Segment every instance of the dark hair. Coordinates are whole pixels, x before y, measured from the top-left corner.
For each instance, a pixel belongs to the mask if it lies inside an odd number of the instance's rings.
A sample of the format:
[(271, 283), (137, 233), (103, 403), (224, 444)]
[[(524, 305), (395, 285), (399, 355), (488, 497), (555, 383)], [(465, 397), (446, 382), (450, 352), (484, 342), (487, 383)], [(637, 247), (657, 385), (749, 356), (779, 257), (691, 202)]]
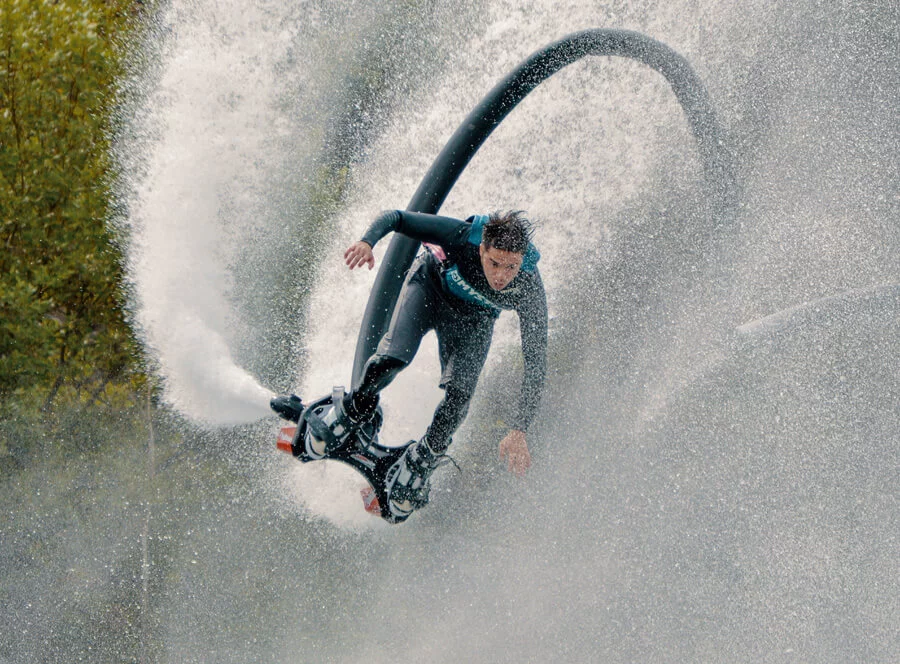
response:
[(524, 211), (510, 211), (504, 212), (496, 211), (489, 214), (489, 219), (483, 230), (482, 243), (488, 248), (494, 248), (521, 254), (526, 252), (534, 231), (533, 225), (525, 216)]

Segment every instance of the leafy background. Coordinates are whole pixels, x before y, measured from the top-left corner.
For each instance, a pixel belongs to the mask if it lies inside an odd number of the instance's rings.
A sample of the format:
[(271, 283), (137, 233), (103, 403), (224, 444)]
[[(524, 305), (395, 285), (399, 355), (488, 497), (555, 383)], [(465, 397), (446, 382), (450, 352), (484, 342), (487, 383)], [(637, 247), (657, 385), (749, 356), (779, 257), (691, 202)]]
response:
[(115, 2), (4, 2), (0, 16), (0, 226), (3, 250), (0, 254), (0, 395), (3, 411), (33, 417), (37, 408), (46, 413), (75, 403), (119, 407), (139, 390), (144, 382), (134, 339), (125, 320), (122, 304), (123, 260), (107, 221), (111, 206), (111, 165), (109, 139), (116, 81), (122, 70), (128, 34), (137, 29), (143, 5), (132, 0)]

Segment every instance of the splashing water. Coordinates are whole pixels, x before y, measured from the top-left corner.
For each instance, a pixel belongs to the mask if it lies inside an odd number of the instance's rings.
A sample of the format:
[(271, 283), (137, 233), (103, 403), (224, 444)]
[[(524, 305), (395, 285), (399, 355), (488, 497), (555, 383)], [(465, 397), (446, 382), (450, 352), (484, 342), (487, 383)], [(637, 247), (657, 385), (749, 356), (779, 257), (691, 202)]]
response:
[[(620, 27), (645, 32), (684, 55), (704, 81), (735, 146), (742, 189), (734, 227), (716, 230), (706, 219), (696, 147), (675, 98), (660, 76), (630, 61), (588, 58), (548, 80), (503, 122), (463, 175), (442, 210), (456, 217), (498, 208), (522, 208), (542, 224), (537, 237), (551, 307), (550, 374), (540, 419), (528, 437), (536, 462), (526, 483), (511, 480), (494, 458), (506, 411), (517, 391), (517, 320), (503, 316), (471, 414), (451, 447), (465, 473), (437, 477), (433, 503), (401, 528), (381, 528), (361, 510), (353, 471), (326, 463), (268, 469), (262, 482), (286, 485), (310, 525), (279, 558), (277, 573), (300, 580), (265, 599), (270, 612), (303, 618), (271, 631), (264, 652), (242, 643), (233, 656), (281, 661), (396, 661), (397, 655), (434, 661), (785, 661), (896, 660), (896, 510), (898, 337), (894, 285), (898, 284), (896, 62), (884, 56), (896, 33), (896, 15), (880, 3), (846, 12), (817, 3), (597, 3), (488, 1), (429, 3), (399, 12), (409, 38), (389, 40), (402, 58), (377, 39), (386, 14), (360, 3), (172, 3), (164, 73), (150, 103), (154, 141), (132, 213), (136, 318), (166, 380), (166, 397), (181, 413), (213, 423), (246, 422), (265, 415), (269, 382), (314, 397), (349, 379), (354, 344), (373, 273), (345, 271), (340, 253), (382, 208), (402, 208), (445, 141), (482, 95), (530, 52), (570, 32), (587, 27)], [(440, 395), (433, 339), (385, 395), (386, 442), (420, 436)], [(271, 253), (313, 268), (293, 324), (278, 330), (285, 354), (255, 344), (268, 311), (295, 307), (266, 261)], [(385, 103), (379, 106), (353, 89), (374, 42), (382, 52)], [(341, 192), (318, 217), (312, 211), (322, 174), (344, 173)], [(309, 544), (321, 515), (340, 526), (321, 554)], [(170, 647), (222, 638), (213, 619)], [(273, 309), (258, 311), (253, 305), (268, 289)], [(257, 560), (247, 551), (235, 563), (247, 569)], [(273, 354), (285, 373), (265, 373)]]
[(165, 383), (166, 400), (186, 416), (213, 424), (237, 424), (266, 415), (269, 392), (235, 362), (232, 351), (245, 328), (229, 299), (233, 286), (229, 268), (242, 241), (252, 233), (262, 205), (258, 188), (265, 173), (251, 166), (265, 148), (266, 133), (261, 129), (271, 125), (272, 66), (286, 47), (286, 35), (268, 30), (264, 10), (258, 6), (231, 13), (227, 25), (213, 8), (175, 3), (170, 12), (170, 40), (165, 70), (151, 102), (156, 109), (149, 130), (156, 138), (146, 164), (146, 175), (140, 183), (132, 223), (131, 275), (138, 294), (137, 320)]

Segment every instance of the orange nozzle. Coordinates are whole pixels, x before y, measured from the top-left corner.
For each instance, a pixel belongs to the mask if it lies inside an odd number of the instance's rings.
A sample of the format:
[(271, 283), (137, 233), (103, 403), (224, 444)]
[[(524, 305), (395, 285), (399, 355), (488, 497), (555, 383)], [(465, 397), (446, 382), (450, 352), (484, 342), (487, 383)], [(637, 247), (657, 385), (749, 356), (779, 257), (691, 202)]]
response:
[(297, 427), (284, 427), (280, 429), (276, 444), (278, 450), (291, 454), (293, 454), (292, 443)]

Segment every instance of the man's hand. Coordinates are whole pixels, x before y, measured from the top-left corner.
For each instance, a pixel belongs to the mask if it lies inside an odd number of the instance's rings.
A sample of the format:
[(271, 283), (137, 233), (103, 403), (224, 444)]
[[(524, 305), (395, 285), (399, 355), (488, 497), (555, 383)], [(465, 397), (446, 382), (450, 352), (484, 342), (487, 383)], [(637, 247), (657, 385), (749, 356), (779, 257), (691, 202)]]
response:
[(358, 241), (349, 247), (345, 252), (344, 259), (350, 270), (367, 263), (370, 270), (374, 267), (375, 261), (371, 246), (367, 243), (363, 241)]
[(531, 460), (527, 445), (525, 432), (518, 430), (511, 430), (499, 444), (499, 454), (502, 461), (505, 456), (508, 460), (508, 466), (509, 470), (522, 478), (531, 464)]

